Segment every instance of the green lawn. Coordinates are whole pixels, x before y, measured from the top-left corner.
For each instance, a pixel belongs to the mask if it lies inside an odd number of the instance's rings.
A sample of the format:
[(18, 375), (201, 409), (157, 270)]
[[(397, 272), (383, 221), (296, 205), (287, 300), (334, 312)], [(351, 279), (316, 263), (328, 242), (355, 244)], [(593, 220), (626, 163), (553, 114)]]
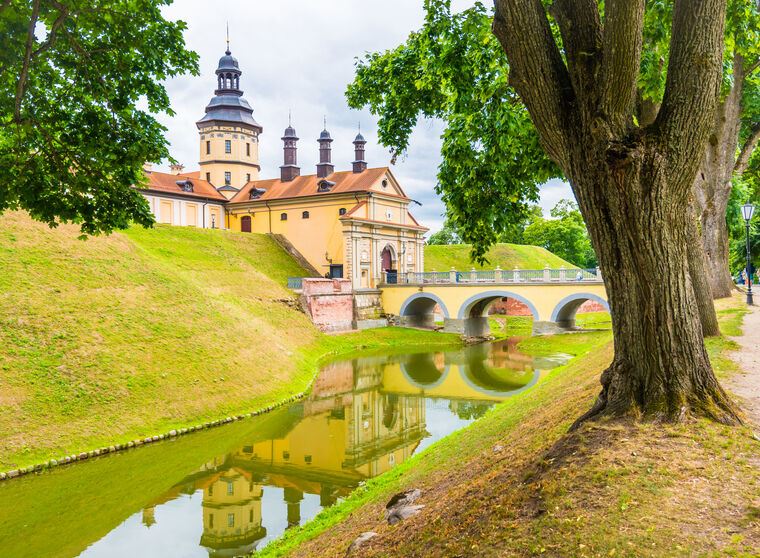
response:
[(264, 235), (163, 226), (150, 230), (135, 227), (123, 233), (81, 241), (76, 226), (62, 226), (54, 231), (17, 212), (0, 216), (0, 441), (0, 471), (57, 457), (258, 408), (305, 389), (322, 358), (368, 346), (456, 342), (456, 336), (393, 330), (344, 336), (320, 335), (306, 315), (287, 304), (294, 296), (285, 286), (287, 277), (304, 274), (292, 258)]
[(534, 246), (507, 244), (497, 244), (492, 246), (487, 255), (488, 263), (481, 265), (472, 263), (470, 259), (470, 245), (431, 245), (425, 246), (425, 271), (449, 271), (452, 267), (458, 270), (482, 269), (491, 270), (498, 266), (505, 270), (511, 270), (516, 267), (520, 269), (543, 269), (547, 266), (551, 268), (559, 268), (563, 266), (567, 268), (574, 268), (575, 266), (541, 247)]

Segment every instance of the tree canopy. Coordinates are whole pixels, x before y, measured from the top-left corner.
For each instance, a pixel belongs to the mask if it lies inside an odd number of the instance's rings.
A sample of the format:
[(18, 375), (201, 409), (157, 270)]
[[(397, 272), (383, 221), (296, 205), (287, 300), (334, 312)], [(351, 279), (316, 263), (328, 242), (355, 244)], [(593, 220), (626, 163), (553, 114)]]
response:
[(523, 243), (543, 247), (565, 260), (583, 268), (594, 268), (598, 264), (581, 214), (576, 204), (569, 200), (561, 200), (551, 211), (551, 219), (546, 219), (541, 216), (536, 217), (525, 229), (523, 235)]
[(0, 34), (3, 46), (0, 50), (0, 211), (23, 208), (35, 218), (53, 226), (60, 222), (79, 222), (83, 234), (96, 234), (127, 226), (132, 221), (148, 226), (154, 222), (144, 197), (131, 186), (144, 183), (143, 164), (169, 158), (165, 130), (154, 118), (155, 113), (173, 114), (163, 80), (185, 72), (197, 73), (197, 55), (186, 49), (183, 37), (186, 24), (165, 20), (160, 9), (172, 0), (5, 0), (0, 3)]
[[(509, 66), (505, 53), (492, 33), (492, 11), (480, 3), (459, 13), (451, 13), (451, 0), (425, 0), (426, 17), (422, 29), (411, 34), (405, 43), (390, 51), (368, 54), (357, 62), (355, 79), (347, 88), (348, 103), (355, 108), (368, 107), (378, 117), (379, 139), (395, 157), (404, 153), (418, 118), (440, 118), (445, 124), (437, 189), (446, 204), (449, 217), (464, 241), (473, 245), (473, 257), (482, 259), (489, 245), (499, 239), (499, 234), (520, 221), (538, 194), (538, 186), (550, 178), (563, 176), (541, 146), (534, 126), (524, 104), (509, 82)], [(665, 0), (647, 0), (644, 15), (643, 44), (637, 88), (638, 116), (650, 120), (656, 115), (664, 94), (669, 58), (673, 3)], [(754, 0), (730, 0), (727, 13), (723, 89), (725, 95), (733, 78), (733, 57), (737, 52), (752, 64), (760, 58), (760, 10)], [(760, 88), (754, 76), (745, 88), (742, 137), (746, 142), (759, 120)], [(563, 40), (556, 19), (552, 19), (552, 32), (557, 43), (562, 46)]]

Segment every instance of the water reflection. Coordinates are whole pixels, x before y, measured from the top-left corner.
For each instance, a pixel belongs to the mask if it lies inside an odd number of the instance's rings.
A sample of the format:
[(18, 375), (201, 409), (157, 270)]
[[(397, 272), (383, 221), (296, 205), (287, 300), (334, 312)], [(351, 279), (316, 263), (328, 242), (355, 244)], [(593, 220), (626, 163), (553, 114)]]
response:
[[(514, 342), (506, 341), (454, 351), (365, 357), (326, 366), (319, 375), (308, 398), (270, 417), (266, 427), (254, 428), (234, 445), (236, 449), (211, 457), (166, 492), (151, 496), (143, 507), (86, 549), (80, 556), (176, 556), (221, 557), (245, 555), (281, 535), (286, 529), (311, 519), (319, 510), (348, 495), (360, 482), (376, 476), (407, 460), (413, 453), (478, 418), (495, 403), (532, 386), (541, 375), (533, 359), (516, 351)], [(540, 363), (547, 368), (561, 363), (561, 358)], [(93, 464), (87, 463), (75, 467), (85, 468)]]

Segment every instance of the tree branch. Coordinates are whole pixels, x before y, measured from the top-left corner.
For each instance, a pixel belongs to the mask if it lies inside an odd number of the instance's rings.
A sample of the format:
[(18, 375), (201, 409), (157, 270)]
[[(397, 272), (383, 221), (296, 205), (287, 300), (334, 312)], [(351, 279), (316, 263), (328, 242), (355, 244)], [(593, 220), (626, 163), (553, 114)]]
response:
[(727, 0), (675, 0), (666, 87), (662, 105), (654, 125), (654, 130), (669, 159), (670, 186), (686, 193), (699, 166), (707, 138), (712, 128), (721, 85), (724, 26)]
[(754, 150), (760, 141), (760, 122), (753, 124), (748, 138), (742, 147), (734, 167), (734, 175), (741, 176), (748, 166), (750, 158)]
[(59, 11), (59, 16), (56, 18), (46, 39), (32, 54), (32, 59), (51, 47), (54, 43), (59, 29), (69, 15), (69, 11), (67, 7), (53, 0), (53, 4)]
[(760, 68), (760, 58), (759, 58), (753, 62), (746, 67), (745, 70), (745, 76), (747, 76), (757, 69)]
[(597, 79), (597, 69), (601, 57), (602, 29), (597, 2), (593, 0), (557, 0), (550, 8), (551, 13), (559, 25), (567, 62), (568, 70), (575, 94), (581, 102), (591, 105), (596, 103), (594, 92)]
[(21, 114), (21, 106), (24, 95), (29, 72), (29, 67), (31, 62), (32, 50), (35, 38), (34, 33), (39, 15), (39, 8), (40, 0), (34, 0), (32, 7), (32, 12), (28, 29), (25, 51), (22, 67), (16, 89), (14, 113), (14, 121), (19, 122)]
[(605, 4), (605, 14), (603, 44), (602, 74), (601, 81), (602, 95), (600, 101), (602, 113), (608, 118), (611, 128), (621, 133), (628, 125), (636, 97), (637, 87), (637, 78), (639, 74), (643, 37), (645, 0), (608, 0)]
[(510, 83), (516, 90), (525, 104), (538, 131), (541, 142), (550, 157), (563, 169), (567, 169), (569, 133), (567, 123), (571, 105), (575, 98), (570, 78), (553, 37), (545, 10), (540, 0), (495, 0), (493, 31), (504, 49), (510, 65)]

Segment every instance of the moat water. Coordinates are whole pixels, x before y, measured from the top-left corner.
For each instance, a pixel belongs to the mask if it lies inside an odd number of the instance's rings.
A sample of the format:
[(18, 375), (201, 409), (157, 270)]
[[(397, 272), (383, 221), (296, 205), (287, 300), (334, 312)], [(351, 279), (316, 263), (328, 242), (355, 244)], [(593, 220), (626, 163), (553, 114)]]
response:
[(0, 556), (26, 557), (195, 558), (243, 556), (262, 548), (290, 528), (311, 520), (319, 511), (349, 495), (360, 483), (396, 467), (424, 448), (481, 417), (491, 406), (535, 385), (543, 372), (567, 361), (566, 355), (534, 358), (516, 351), (516, 341), (507, 340), (449, 351), (375, 355), (332, 363), (322, 369), (308, 398), (257, 418), (0, 484)]

